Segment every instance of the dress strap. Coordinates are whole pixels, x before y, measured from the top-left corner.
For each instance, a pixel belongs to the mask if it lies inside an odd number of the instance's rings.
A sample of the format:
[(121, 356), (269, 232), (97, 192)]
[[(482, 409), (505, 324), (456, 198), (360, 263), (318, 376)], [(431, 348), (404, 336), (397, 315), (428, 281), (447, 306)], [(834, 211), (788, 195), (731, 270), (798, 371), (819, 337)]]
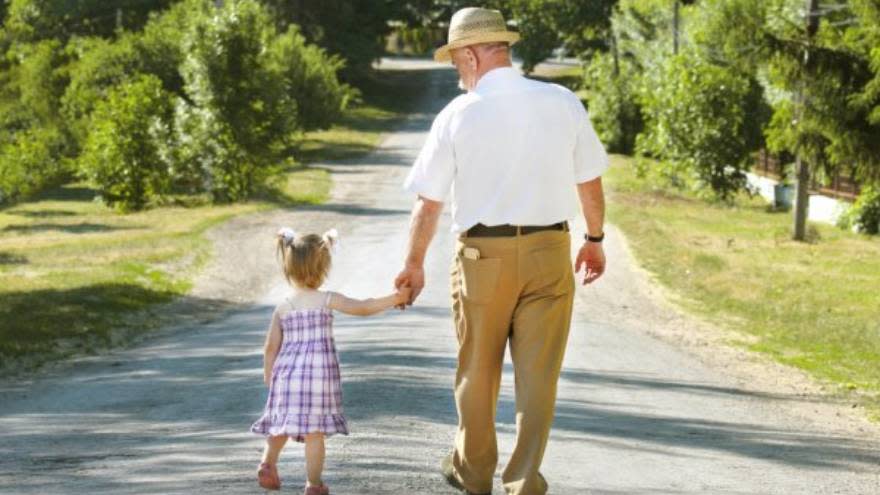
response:
[(323, 306), (325, 308), (329, 308), (329, 304), (332, 296), (332, 292), (327, 292)]

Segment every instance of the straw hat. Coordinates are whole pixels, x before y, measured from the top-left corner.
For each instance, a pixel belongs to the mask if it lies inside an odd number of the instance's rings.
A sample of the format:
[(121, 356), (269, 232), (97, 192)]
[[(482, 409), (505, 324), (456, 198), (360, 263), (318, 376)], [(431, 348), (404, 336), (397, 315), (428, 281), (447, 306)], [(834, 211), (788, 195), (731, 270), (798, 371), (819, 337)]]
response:
[(499, 11), (481, 8), (469, 7), (457, 11), (451, 18), (448, 36), (448, 43), (435, 51), (434, 58), (437, 62), (447, 62), (451, 60), (450, 50), (480, 43), (505, 42), (512, 44), (519, 40), (519, 33), (508, 30), (503, 16)]

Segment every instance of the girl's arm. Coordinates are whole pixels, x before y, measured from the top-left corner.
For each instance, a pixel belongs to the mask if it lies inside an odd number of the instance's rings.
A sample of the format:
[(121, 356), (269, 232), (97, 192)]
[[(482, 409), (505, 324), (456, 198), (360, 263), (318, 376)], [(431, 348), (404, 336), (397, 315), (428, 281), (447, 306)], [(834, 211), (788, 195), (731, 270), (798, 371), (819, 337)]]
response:
[(328, 305), (329, 309), (340, 311), (347, 314), (359, 316), (368, 316), (378, 313), (395, 306), (408, 302), (411, 293), (411, 289), (407, 287), (402, 287), (394, 293), (380, 298), (371, 298), (362, 300), (350, 298), (338, 293), (331, 293), (330, 299)]
[(271, 381), (273, 366), (282, 342), (282, 334), (279, 313), (277, 308), (273, 314), (271, 323), (266, 336), (264, 348), (264, 382), (267, 386)]

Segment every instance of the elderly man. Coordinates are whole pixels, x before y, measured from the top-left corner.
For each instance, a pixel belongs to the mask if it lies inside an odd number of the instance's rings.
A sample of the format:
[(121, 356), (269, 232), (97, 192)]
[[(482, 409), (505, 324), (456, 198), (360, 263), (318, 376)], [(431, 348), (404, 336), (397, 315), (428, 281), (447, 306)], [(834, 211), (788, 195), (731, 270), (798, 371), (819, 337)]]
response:
[[(453, 63), (467, 92), (454, 99), (438, 115), (405, 184), (407, 190), (419, 196), (413, 210), (407, 258), (395, 285), (412, 287), (414, 300), (424, 286), (423, 262), (447, 195), (451, 189), (453, 231), (459, 235), (451, 271), (452, 308), (459, 347), (455, 392), (459, 421), (453, 452), (440, 465), (449, 484), (468, 493), (491, 493), (498, 456), (495, 429), (495, 415), (505, 348), (509, 344), (515, 375), (517, 437), (513, 453), (501, 477), (509, 494), (545, 494), (549, 486), (539, 471), (554, 414), (556, 390), (570, 325), (574, 291), (574, 272), (585, 266), (583, 284), (596, 280), (604, 271), (603, 235), (604, 201), (600, 175), (607, 169), (608, 158), (579, 99), (565, 88), (524, 78), (511, 64), (509, 46), (518, 40), (517, 33), (508, 31), (501, 13), (492, 10), (468, 8), (455, 12), (450, 23), (448, 44), (436, 50), (435, 60)], [(568, 219), (578, 216), (579, 205), (589, 228), (572, 269)]]

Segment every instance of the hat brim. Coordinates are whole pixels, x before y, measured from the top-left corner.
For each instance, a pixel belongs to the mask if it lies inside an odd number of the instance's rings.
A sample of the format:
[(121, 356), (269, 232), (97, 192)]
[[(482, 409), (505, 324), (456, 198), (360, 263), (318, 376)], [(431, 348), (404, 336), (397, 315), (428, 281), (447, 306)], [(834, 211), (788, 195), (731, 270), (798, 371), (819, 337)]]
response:
[(497, 32), (490, 32), (480, 33), (456, 40), (440, 47), (434, 53), (434, 61), (443, 63), (451, 61), (451, 50), (481, 43), (506, 42), (512, 45), (520, 39), (519, 33), (512, 31), (499, 31)]

